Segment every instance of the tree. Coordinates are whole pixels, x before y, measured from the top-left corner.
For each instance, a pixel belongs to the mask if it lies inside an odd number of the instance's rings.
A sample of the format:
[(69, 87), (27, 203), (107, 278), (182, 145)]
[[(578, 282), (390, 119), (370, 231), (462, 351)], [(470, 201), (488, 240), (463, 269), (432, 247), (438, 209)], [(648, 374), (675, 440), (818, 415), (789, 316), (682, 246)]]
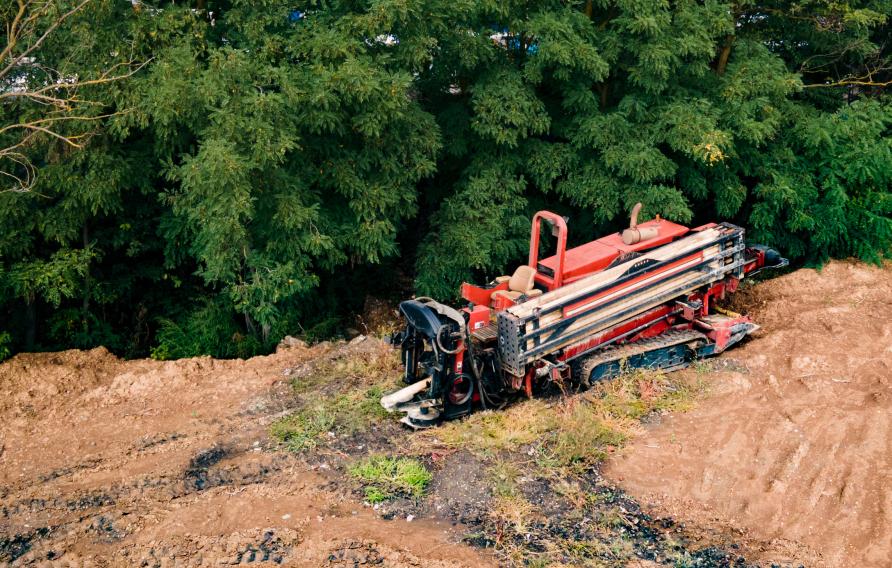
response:
[[(389, 47), (398, 59), (400, 49), (415, 53), (417, 45), (437, 45), (430, 53), (435, 64), (415, 67), (428, 109), (438, 118), (450, 157), (433, 185), (457, 186), (455, 197), (435, 195), (430, 236), (418, 255), (418, 284), (421, 291), (445, 295), (474, 268), (490, 274), (506, 270), (506, 261), (521, 262), (527, 228), (522, 222), (481, 223), (480, 216), (493, 220), (509, 214), (528, 217), (543, 200), (582, 221), (583, 240), (619, 227), (632, 203), (642, 200), (645, 212), (684, 222), (723, 218), (751, 227), (753, 235), (799, 259), (820, 260), (830, 255), (856, 254), (871, 259), (889, 252), (888, 163), (881, 159), (888, 150), (887, 103), (864, 105), (856, 100), (877, 93), (856, 85), (855, 76), (872, 75), (875, 89), (888, 64), (888, 47), (882, 33), (891, 4), (887, 2), (813, 2), (587, 2), (583, 4), (525, 1), (461, 4), (445, 19), (467, 23), (463, 29), (431, 27), (448, 8), (430, 4), (374, 32), (403, 38), (421, 28), (428, 36)], [(836, 126), (855, 115), (870, 135), (861, 142), (862, 154), (836, 147), (853, 134)], [(837, 150), (856, 162), (861, 177), (846, 177), (854, 168), (837, 169), (836, 182), (828, 186), (828, 153)], [(488, 189), (477, 189), (473, 200), (464, 188), (476, 180), (484, 167), (490, 170)], [(821, 139), (831, 142), (801, 154), (807, 145)], [(444, 256), (442, 250), (464, 252)], [(467, 164), (456, 172), (454, 162)]]
[(0, 141), (41, 171), (36, 179), (14, 170), (31, 192), (0, 192), (0, 307), (9, 323), (14, 350), (30, 342), (47, 347), (107, 345), (127, 354), (245, 356), (268, 350), (285, 333), (332, 333), (337, 318), (361, 307), (367, 294), (455, 296), (461, 280), (484, 280), (524, 261), (531, 213), (547, 207), (571, 218), (571, 235), (578, 243), (621, 228), (632, 203), (643, 201), (646, 213), (693, 224), (725, 218), (748, 228), (750, 238), (775, 246), (800, 263), (849, 254), (874, 261), (889, 256), (892, 232), (888, 26), (892, 0), (802, 1), (462, 0), (289, 1), (115, 2), (111, 0), (26, 1), (0, 9), (10, 26), (21, 7), (43, 11), (13, 50), (19, 59), (0, 100), (3, 125), (19, 125), (52, 117), (52, 132), (10, 127)]
[[(214, 31), (203, 29), (200, 40), (179, 40), (160, 51), (151, 71), (139, 84), (137, 110), (129, 119), (135, 126), (153, 128), (164, 146), (160, 154), (170, 185), (162, 190), (171, 213), (160, 229), (168, 244), (167, 266), (196, 262), (203, 284), (229, 296), (232, 306), (243, 314), (246, 328), (267, 340), (285, 302), (310, 291), (318, 281), (318, 270), (333, 271), (342, 266), (377, 262), (398, 252), (396, 237), (401, 221), (415, 212), (415, 183), (434, 172), (434, 157), (439, 145), (437, 125), (410, 96), (412, 78), (405, 70), (388, 70), (363, 37), (333, 12), (308, 13), (295, 19), (290, 2), (267, 2), (263, 11), (236, 2)], [(171, 10), (169, 17), (185, 20), (190, 16)]]
[(0, 51), (0, 175), (4, 178), (6, 187), (0, 191), (29, 191), (35, 183), (37, 170), (29, 155), (29, 149), (45, 139), (54, 140), (73, 148), (82, 148), (85, 142), (98, 127), (98, 122), (111, 115), (103, 113), (103, 101), (89, 99), (89, 93), (99, 87), (130, 77), (143, 66), (130, 59), (123, 59), (115, 53), (101, 58), (99, 71), (93, 70), (79, 52), (83, 45), (70, 45), (73, 36), (68, 27), (77, 16), (89, 11), (91, 0), (16, 0), (0, 9), (0, 17), (7, 24), (6, 45)]

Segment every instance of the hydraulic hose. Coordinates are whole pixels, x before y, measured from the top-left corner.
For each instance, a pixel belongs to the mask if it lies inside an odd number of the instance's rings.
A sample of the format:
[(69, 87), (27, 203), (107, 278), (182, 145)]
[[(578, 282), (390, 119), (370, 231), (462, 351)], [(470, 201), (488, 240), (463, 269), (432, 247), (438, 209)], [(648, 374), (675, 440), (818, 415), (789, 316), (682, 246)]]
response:
[(460, 348), (458, 345), (452, 350), (447, 349), (442, 342), (441, 336), (444, 329), (448, 327), (444, 325), (438, 329), (435, 337), (435, 341), (441, 352), (448, 355), (453, 355), (459, 352)]
[(472, 377), (476, 386), (483, 409), (487, 409), (487, 396), (483, 387), (481, 375), (479, 368), (477, 367), (477, 363), (470, 331), (466, 326), (465, 331), (465, 343)]

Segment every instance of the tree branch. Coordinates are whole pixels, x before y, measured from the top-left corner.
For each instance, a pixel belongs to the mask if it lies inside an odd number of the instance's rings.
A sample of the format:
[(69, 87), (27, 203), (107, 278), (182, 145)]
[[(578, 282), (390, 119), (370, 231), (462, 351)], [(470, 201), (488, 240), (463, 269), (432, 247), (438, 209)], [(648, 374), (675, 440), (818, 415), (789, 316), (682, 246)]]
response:
[(85, 9), (92, 0), (74, 0), (74, 7), (58, 15), (54, 1), (16, 0), (17, 8), (11, 10), (14, 14), (6, 26), (7, 45), (0, 50), (0, 84), (5, 86), (0, 93), (0, 104), (30, 104), (39, 113), (35, 119), (12, 118), (10, 123), (0, 125), (0, 134), (14, 135), (15, 131), (22, 131), (18, 137), (5, 139), (6, 147), (0, 146), (0, 179), (13, 182), (12, 188), (0, 191), (29, 191), (37, 180), (37, 169), (29, 160), (26, 150), (40, 139), (50, 139), (72, 148), (81, 148), (97, 127), (78, 128), (73, 134), (62, 128), (62, 124), (96, 122), (128, 111), (99, 114), (94, 110), (106, 104), (100, 101), (82, 99), (79, 94), (83, 88), (99, 86), (128, 79), (145, 67), (152, 59), (139, 63), (133, 60), (114, 64), (103, 70), (94, 78), (83, 78), (50, 68), (40, 61), (41, 47), (68, 20)]
[[(21, 64), (21, 62), (42, 45), (49, 35), (63, 22), (86, 6), (92, 0), (82, 0), (79, 4), (61, 16), (55, 19), (39, 38), (20, 54), (13, 56), (7, 66), (0, 71), (0, 80), (8, 75), (11, 70)], [(13, 44), (18, 43), (18, 38), (10, 38), (9, 43)], [(6, 53), (7, 58), (11, 55), (12, 51), (10, 48)], [(18, 0), (21, 9), (22, 4), (21, 0)]]
[(817, 84), (809, 84), (803, 85), (803, 88), (822, 88), (848, 86), (861, 86), (885, 88), (885, 87), (892, 86), (892, 80), (880, 82), (852, 79), (849, 80), (846, 79), (829, 83)]

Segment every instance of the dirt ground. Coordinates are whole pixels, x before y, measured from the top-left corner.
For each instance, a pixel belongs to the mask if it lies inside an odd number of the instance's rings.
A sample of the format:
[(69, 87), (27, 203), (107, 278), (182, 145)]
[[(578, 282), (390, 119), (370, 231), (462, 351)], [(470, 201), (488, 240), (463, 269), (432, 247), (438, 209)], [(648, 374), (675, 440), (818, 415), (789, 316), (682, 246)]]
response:
[(81, 566), (198, 566), (228, 564), (311, 566), (356, 566), (363, 565), (455, 567), (492, 565), (492, 559), (463, 544), (447, 523), (419, 519), (386, 521), (288, 452), (274, 450), (267, 434), (268, 424), (281, 414), (291, 395), (283, 375), (303, 362), (323, 355), (333, 347), (325, 343), (312, 348), (294, 347), (274, 355), (243, 361), (219, 361), (203, 358), (167, 362), (119, 360), (103, 349), (19, 355), (0, 366), (0, 545), (0, 565)]
[[(648, 416), (641, 436), (602, 472), (595, 467), (569, 482), (542, 473), (535, 444), (483, 459), (462, 451), (425, 447), (391, 420), (356, 435), (335, 437), (312, 452), (290, 453), (269, 437), (269, 425), (314, 397), (331, 397), (365, 384), (357, 374), (295, 394), (294, 377), (312, 378), (324, 360), (358, 360), (389, 348), (376, 340), (282, 348), (277, 354), (243, 361), (200, 358), (168, 362), (120, 360), (103, 349), (18, 355), (0, 367), (0, 566), (196, 566), (230, 564), (309, 566), (428, 566), (436, 568), (511, 564), (508, 548), (542, 556), (561, 542), (577, 551), (564, 565), (628, 566), (710, 566), (892, 566), (892, 496), (889, 461), (892, 394), (892, 271), (835, 261), (819, 273), (805, 269), (740, 291), (735, 302), (764, 326), (757, 336), (709, 364), (685, 371), (709, 384), (711, 393), (691, 413)], [(375, 509), (365, 504), (345, 473), (345, 466), (370, 453), (414, 454), (435, 472), (426, 498), (420, 502), (400, 498)], [(512, 463), (518, 468), (514, 501), (524, 501), (536, 512), (517, 520), (516, 542), (490, 553), (500, 528), (491, 521), (493, 465)]]
[(741, 528), (750, 537), (766, 543), (775, 556), (783, 550), (789, 560), (809, 566), (850, 567), (892, 567), (892, 270), (845, 262), (832, 262), (820, 271), (801, 270), (741, 291), (735, 301), (752, 315), (763, 328), (744, 345), (725, 354), (706, 378), (712, 392), (689, 413), (665, 417), (610, 463), (604, 472), (648, 508), (700, 527)]

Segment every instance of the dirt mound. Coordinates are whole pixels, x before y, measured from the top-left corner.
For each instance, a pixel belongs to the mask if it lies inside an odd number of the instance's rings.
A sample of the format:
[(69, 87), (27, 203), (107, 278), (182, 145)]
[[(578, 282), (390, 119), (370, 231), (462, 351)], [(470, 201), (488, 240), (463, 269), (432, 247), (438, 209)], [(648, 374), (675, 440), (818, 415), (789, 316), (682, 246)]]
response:
[(752, 537), (786, 551), (790, 559), (811, 566), (892, 566), (892, 270), (845, 262), (831, 262), (820, 271), (801, 270), (741, 291), (734, 302), (747, 310), (763, 329), (743, 346), (731, 350), (713, 365), (717, 372), (702, 376), (711, 386), (711, 394), (692, 412), (664, 418), (660, 424), (651, 428), (607, 468), (607, 474), (657, 510), (706, 526), (744, 527)]
[(20, 355), (0, 365), (0, 541), (0, 566), (207, 566), (225, 564), (328, 566), (382, 565), (451, 567), (488, 565), (490, 560), (458, 542), (460, 537), (431, 521), (414, 520), (408, 532), (405, 520), (387, 522), (318, 475), (294, 454), (278, 451), (266, 433), (270, 423), (289, 409), (291, 375), (314, 362), (390, 349), (380, 341), (369, 339), (309, 347), (297, 341), (282, 346), (276, 354), (247, 360), (218, 361), (206, 357), (166, 362), (148, 360), (121, 361), (103, 349)]
[(44, 413), (53, 409), (58, 399), (77, 396), (89, 389), (108, 382), (119, 367), (119, 360), (104, 348), (100, 347), (89, 351), (71, 350), (55, 353), (29, 353), (17, 355), (0, 366), (0, 390), (4, 395), (0, 400), (0, 417), (7, 420)]

